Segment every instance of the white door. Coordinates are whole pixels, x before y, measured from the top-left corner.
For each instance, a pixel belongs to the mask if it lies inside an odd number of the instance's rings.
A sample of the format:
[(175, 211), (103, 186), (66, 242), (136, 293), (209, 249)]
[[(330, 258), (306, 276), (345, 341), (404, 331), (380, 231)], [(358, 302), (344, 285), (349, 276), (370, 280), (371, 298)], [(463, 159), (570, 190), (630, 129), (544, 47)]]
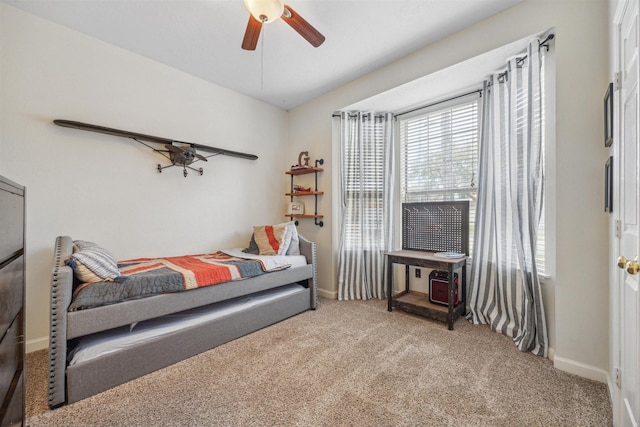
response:
[(639, 225), (640, 221), (639, 190), (639, 160), (638, 127), (639, 123), (638, 92), (638, 0), (629, 0), (623, 13), (619, 28), (620, 90), (617, 92), (621, 98), (617, 104), (620, 108), (619, 157), (619, 203), (620, 237), (618, 254), (620, 271), (618, 277), (619, 300), (620, 374), (620, 391), (617, 411), (618, 417), (616, 424), (620, 426), (637, 426), (640, 421), (640, 357), (639, 346), (640, 318), (639, 314), (640, 302), (639, 277), (634, 269), (637, 264), (633, 260), (640, 255)]

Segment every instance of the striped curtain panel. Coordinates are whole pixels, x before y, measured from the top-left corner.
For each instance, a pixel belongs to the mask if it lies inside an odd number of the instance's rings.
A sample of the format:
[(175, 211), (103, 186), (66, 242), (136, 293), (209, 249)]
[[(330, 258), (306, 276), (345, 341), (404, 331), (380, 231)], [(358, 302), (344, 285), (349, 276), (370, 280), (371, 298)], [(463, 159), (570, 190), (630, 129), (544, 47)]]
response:
[(544, 178), (543, 157), (544, 146), (543, 121), (543, 86), (541, 68), (544, 52), (536, 38), (529, 43), (526, 57), (510, 59), (506, 72), (493, 76), (485, 85), (483, 100), (483, 125), (480, 151), (478, 197), (475, 226), (474, 249), (469, 292), (470, 317), (475, 324), (489, 324), (492, 329), (512, 337), (518, 349), (547, 357), (548, 339), (541, 291), (535, 259), (537, 232), (541, 214)]
[(392, 207), (391, 198), (394, 174), (393, 167), (393, 117), (391, 113), (380, 114), (357, 112), (342, 112), (334, 125), (334, 131), (339, 135), (341, 155), (340, 168), (340, 215), (341, 223), (338, 262), (338, 299), (343, 300), (385, 298), (386, 292), (386, 281), (384, 252), (390, 250), (392, 227)]

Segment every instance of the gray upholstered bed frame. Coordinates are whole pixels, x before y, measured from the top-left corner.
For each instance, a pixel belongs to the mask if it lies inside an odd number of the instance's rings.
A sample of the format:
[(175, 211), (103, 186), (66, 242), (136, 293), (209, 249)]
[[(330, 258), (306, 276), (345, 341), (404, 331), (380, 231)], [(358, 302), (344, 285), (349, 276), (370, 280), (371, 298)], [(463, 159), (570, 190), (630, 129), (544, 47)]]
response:
[[(239, 281), (175, 293), (163, 294), (101, 307), (71, 312), (67, 309), (71, 301), (74, 280), (71, 268), (65, 265), (65, 261), (72, 252), (72, 239), (66, 235), (56, 238), (51, 290), (48, 404), (52, 409), (93, 395), (207, 350), (317, 306), (316, 255), (316, 244), (300, 236), (300, 251), (307, 259), (307, 266), (286, 269)], [(67, 355), (74, 339), (136, 322), (207, 305), (214, 307), (216, 303), (270, 289), (274, 289), (290, 283), (304, 284), (304, 291), (249, 308), (237, 313), (174, 332), (151, 341), (97, 358), (88, 362), (67, 366)]]

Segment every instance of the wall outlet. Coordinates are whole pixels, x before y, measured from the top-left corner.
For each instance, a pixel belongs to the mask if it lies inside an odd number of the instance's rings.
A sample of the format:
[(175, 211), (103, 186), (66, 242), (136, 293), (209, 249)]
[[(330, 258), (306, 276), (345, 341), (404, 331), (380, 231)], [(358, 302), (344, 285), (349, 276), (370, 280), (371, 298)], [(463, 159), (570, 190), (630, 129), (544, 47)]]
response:
[(415, 271), (415, 276), (416, 278), (420, 278), (421, 276), (421, 270), (420, 268), (416, 268)]

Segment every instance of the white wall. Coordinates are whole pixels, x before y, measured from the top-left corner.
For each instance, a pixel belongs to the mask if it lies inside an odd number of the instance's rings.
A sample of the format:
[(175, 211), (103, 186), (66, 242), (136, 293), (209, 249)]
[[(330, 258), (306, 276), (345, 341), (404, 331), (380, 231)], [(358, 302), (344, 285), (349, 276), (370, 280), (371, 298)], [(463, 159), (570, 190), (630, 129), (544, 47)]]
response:
[[(607, 82), (607, 2), (603, 0), (574, 1), (570, 0), (526, 0), (520, 4), (465, 30), (455, 34), (394, 63), (290, 111), (290, 138), (292, 150), (309, 149), (315, 157), (325, 157), (327, 172), (320, 182), (326, 190), (330, 190), (331, 176), (336, 177), (337, 159), (331, 136), (331, 115), (333, 111), (536, 33), (555, 27), (556, 35), (556, 123), (555, 169), (556, 253), (556, 272), (545, 285), (545, 301), (554, 305), (546, 309), (556, 316), (548, 317), (551, 341), (555, 354), (554, 364), (562, 369), (605, 382), (608, 362), (607, 252), (608, 240), (607, 218), (603, 211), (603, 166), (606, 156), (602, 141), (602, 101)], [(336, 295), (337, 239), (339, 219), (332, 214), (326, 221), (325, 229), (309, 234), (324, 248), (332, 248), (332, 253), (321, 252), (320, 285), (325, 295)], [(335, 187), (322, 198), (322, 209), (325, 213), (332, 212)]]
[[(282, 222), (286, 202), (281, 186), (286, 180), (283, 172), (290, 162), (287, 156), (287, 112), (206, 82), (184, 73), (33, 16), (0, 3), (1, 70), (0, 95), (1, 120), (0, 173), (27, 187), (27, 337), (29, 350), (47, 346), (50, 277), (54, 239), (58, 234), (94, 241), (108, 248), (120, 259), (142, 256), (194, 253), (247, 244), (254, 224)], [(203, 177), (193, 172), (185, 179), (180, 168), (170, 168), (158, 174), (155, 164), (168, 162), (147, 148), (131, 140), (54, 126), (51, 121), (55, 118), (74, 120), (252, 153), (260, 156), (257, 161), (226, 157), (214, 157), (201, 164), (205, 170)]]

